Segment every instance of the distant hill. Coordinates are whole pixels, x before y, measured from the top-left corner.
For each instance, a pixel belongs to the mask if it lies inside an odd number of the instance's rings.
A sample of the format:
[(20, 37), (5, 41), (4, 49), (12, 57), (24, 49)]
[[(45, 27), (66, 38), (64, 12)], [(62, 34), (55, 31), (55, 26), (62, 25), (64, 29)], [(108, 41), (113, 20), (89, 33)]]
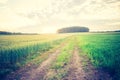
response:
[(69, 33), (82, 32), (89, 32), (89, 28), (85, 27), (75, 26), (71, 26), (73, 27), (69, 27), (63, 28), (58, 30), (57, 33)]

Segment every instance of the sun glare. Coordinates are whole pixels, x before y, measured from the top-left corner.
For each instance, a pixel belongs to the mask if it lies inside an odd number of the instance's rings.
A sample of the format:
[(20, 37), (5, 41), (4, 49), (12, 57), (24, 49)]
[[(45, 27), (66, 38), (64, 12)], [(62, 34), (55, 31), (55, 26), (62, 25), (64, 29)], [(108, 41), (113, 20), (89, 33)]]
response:
[(41, 33), (56, 33), (56, 29), (54, 28), (47, 28), (43, 29)]

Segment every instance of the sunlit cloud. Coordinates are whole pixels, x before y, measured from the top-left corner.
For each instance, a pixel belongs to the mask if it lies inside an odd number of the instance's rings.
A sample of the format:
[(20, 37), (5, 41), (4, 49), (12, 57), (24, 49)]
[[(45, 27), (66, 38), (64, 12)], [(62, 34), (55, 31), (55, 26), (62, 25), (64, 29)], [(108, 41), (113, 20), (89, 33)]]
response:
[(0, 0), (0, 4), (1, 3), (5, 4), (8, 0)]
[[(2, 0), (4, 1), (0, 1), (0, 2), (2, 6), (0, 6), (0, 29), (3, 30), (15, 31), (24, 32), (32, 32), (45, 33), (50, 32), (50, 33), (54, 32), (58, 29), (63, 27), (76, 26), (86, 26), (90, 28), (92, 32), (92, 30), (103, 30), (103, 27), (105, 30), (109, 30), (109, 29), (113, 30), (120, 29), (119, 21), (120, 19), (120, 1), (118, 0), (66, 0), (68, 1), (64, 0)], [(4, 4), (4, 8), (3, 6)]]

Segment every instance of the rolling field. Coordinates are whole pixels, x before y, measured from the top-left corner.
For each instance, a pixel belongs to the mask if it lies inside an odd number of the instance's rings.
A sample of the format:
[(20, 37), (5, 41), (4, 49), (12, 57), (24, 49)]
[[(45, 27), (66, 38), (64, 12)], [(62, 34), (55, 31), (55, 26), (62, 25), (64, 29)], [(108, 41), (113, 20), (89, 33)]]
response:
[(104, 34), (100, 34), (84, 35), (80, 36), (79, 34), (78, 38), (79, 42), (79, 46), (90, 59), (90, 60), (93, 64), (95, 67), (104, 69), (104, 71), (106, 71), (110, 73), (114, 78), (114, 80), (120, 80), (120, 61), (119, 63), (120, 57), (120, 33), (112, 33), (106, 34), (102, 33)]
[(64, 38), (68, 35), (49, 35), (45, 34), (47, 35), (1, 35), (0, 38), (0, 77), (2, 77), (6, 74), (15, 70), (26, 63), (28, 60), (29, 62), (31, 58), (32, 59), (44, 52), (49, 50), (57, 45), (64, 40)]
[(2, 80), (15, 80), (13, 79), (20, 80), (74, 80), (120, 80), (120, 55), (119, 57), (120, 51), (120, 33), (78, 33), (74, 34), (69, 34), (39, 35), (1, 35), (0, 38), (0, 76)]

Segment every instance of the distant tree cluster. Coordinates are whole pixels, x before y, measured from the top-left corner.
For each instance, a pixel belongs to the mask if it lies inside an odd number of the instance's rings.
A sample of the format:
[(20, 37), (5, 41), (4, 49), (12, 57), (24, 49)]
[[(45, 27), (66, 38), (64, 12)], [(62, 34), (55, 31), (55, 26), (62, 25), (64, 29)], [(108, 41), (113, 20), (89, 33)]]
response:
[(69, 27), (60, 29), (56, 32), (60, 33), (69, 33), (82, 32), (89, 32), (89, 28), (85, 27), (73, 26), (74, 27)]
[(117, 31), (113, 31), (116, 32), (120, 32), (120, 30), (115, 30)]
[(11, 32), (1, 31), (0, 30), (0, 34), (6, 35), (13, 34)]
[(15, 33), (4, 31), (0, 31), (0, 35), (36, 35), (38, 33), (19, 33), (21, 32), (17, 33), (13, 32)]

